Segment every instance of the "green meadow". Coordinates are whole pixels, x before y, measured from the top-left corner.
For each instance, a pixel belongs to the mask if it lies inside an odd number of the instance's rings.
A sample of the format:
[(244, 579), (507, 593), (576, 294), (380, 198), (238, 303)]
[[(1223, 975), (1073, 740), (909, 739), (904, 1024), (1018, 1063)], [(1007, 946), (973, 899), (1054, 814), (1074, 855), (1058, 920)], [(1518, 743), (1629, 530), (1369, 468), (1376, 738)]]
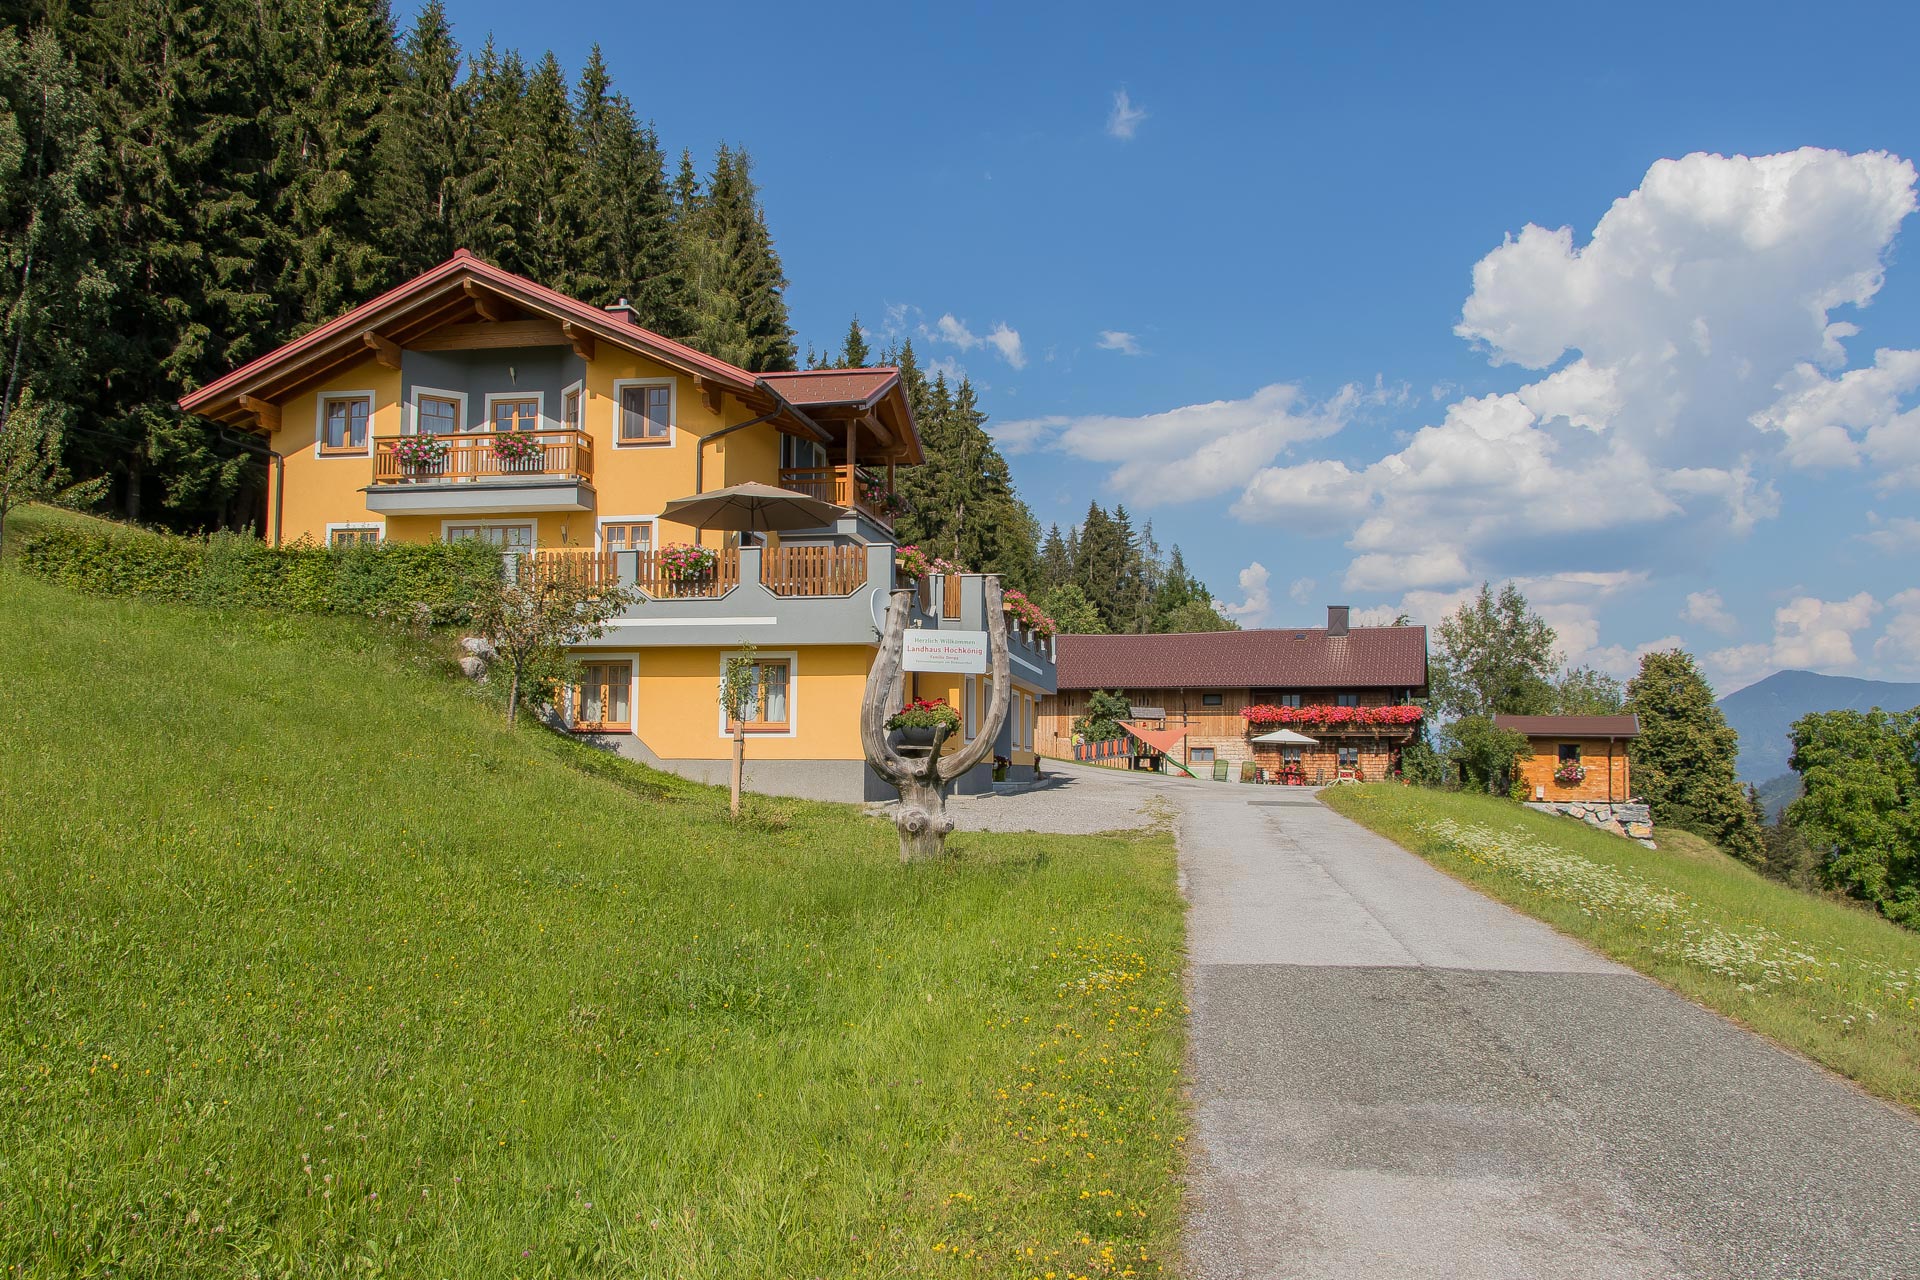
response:
[(9, 1276), (1073, 1276), (1174, 1270), (1184, 1135), (1182, 917), (1171, 838), (1158, 830), (1105, 836), (959, 835), (945, 863), (903, 868), (891, 826), (849, 807), (755, 798), (741, 823), (728, 820), (725, 796), (532, 729), (507, 730), (494, 703), (448, 675), (446, 656), (355, 622), (86, 598), (0, 573), (0, 1273)]

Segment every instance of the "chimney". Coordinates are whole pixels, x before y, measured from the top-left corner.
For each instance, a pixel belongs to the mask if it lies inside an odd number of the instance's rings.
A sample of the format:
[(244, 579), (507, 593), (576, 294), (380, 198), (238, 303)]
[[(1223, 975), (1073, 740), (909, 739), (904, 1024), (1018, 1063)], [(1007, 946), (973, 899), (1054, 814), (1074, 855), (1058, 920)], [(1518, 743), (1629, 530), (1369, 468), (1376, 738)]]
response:
[(1331, 639), (1348, 636), (1350, 607), (1345, 605), (1328, 606), (1327, 633)]
[(609, 313), (620, 316), (630, 324), (638, 326), (638, 321), (636, 311), (627, 298), (623, 296), (615, 303), (602, 308)]

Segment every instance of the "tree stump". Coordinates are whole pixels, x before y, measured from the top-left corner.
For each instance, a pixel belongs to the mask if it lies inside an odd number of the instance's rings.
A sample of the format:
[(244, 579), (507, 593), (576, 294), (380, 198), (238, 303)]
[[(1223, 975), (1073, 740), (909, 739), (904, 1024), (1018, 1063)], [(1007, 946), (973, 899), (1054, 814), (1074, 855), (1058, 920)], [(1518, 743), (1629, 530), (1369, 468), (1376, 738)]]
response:
[(988, 757), (1010, 705), (1011, 695), (1005, 618), (999, 579), (991, 574), (985, 578), (985, 590), (992, 699), (974, 740), (950, 756), (940, 754), (950, 732), (944, 725), (936, 731), (931, 751), (924, 758), (904, 757), (887, 740), (885, 723), (902, 671), (902, 652), (913, 589), (893, 590), (878, 656), (869, 674), (861, 711), (862, 742), (869, 765), (899, 792), (901, 802), (895, 816), (903, 863), (939, 857), (954, 826), (945, 809), (947, 787)]

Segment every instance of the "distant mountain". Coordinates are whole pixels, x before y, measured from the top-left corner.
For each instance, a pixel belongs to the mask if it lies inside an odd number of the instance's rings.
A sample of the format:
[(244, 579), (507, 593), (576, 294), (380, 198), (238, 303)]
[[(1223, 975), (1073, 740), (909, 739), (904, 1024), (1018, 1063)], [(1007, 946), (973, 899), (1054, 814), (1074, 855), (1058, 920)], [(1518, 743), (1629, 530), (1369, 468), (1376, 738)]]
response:
[(1757, 785), (1759, 796), (1769, 821), (1778, 822), (1785, 807), (1802, 796), (1803, 790), (1799, 775), (1790, 771)]
[(1895, 683), (1825, 675), (1803, 670), (1784, 670), (1718, 700), (1727, 722), (1739, 734), (1739, 752), (1735, 766), (1741, 782), (1769, 783), (1788, 771), (1791, 750), (1787, 735), (1793, 721), (1810, 712), (1846, 709), (1865, 710), (1876, 706), (1889, 710), (1906, 710), (1920, 705), (1920, 683)]

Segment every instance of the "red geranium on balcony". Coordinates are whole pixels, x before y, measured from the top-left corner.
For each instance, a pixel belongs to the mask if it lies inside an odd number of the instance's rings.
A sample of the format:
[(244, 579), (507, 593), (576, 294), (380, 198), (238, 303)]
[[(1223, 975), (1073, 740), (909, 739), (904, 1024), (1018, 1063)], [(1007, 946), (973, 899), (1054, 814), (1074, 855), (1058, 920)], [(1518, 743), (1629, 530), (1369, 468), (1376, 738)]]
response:
[(1349, 725), (1377, 727), (1382, 726), (1405, 726), (1415, 724), (1423, 718), (1423, 711), (1419, 706), (1405, 705), (1370, 707), (1339, 706), (1322, 704), (1292, 707), (1257, 704), (1245, 708), (1243, 715), (1250, 725), (1306, 725), (1322, 727)]

